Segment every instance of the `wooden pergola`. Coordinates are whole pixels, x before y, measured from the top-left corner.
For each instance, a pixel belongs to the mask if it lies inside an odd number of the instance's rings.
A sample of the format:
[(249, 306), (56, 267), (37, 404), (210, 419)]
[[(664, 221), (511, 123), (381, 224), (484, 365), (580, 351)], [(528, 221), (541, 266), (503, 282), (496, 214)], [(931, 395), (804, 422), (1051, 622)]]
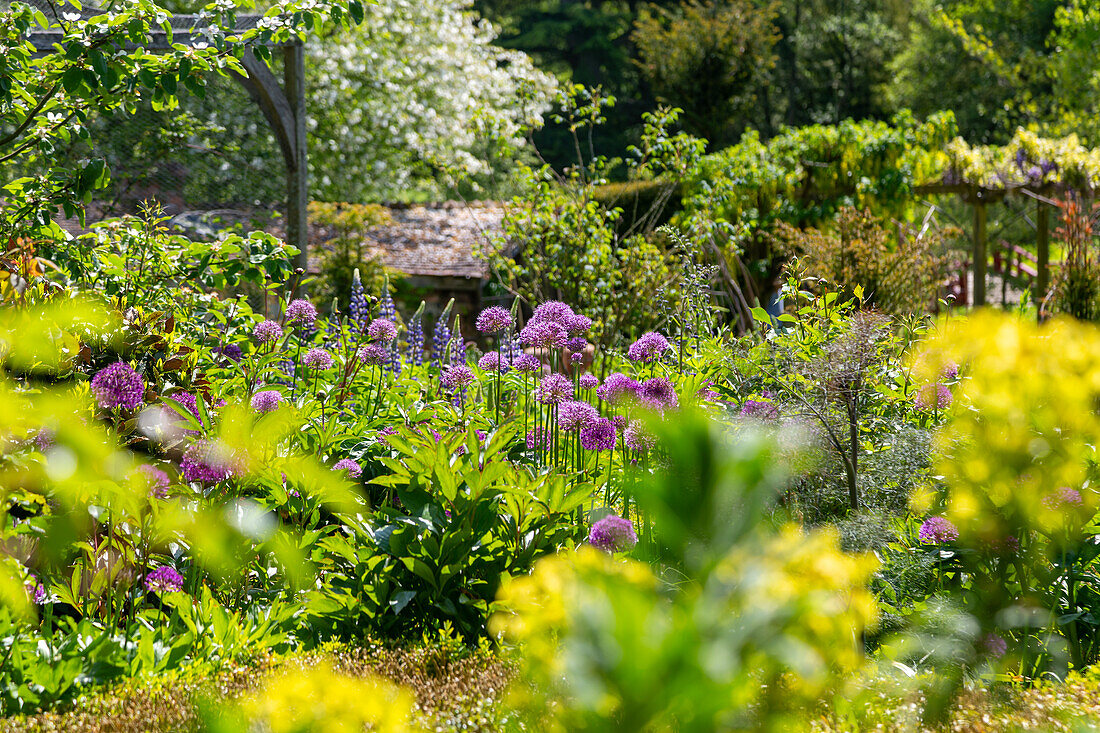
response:
[[(305, 273), (308, 269), (308, 167), (306, 123), (304, 48), (300, 38), (285, 42), (263, 44), (275, 52), (281, 53), (283, 61), (283, 78), (281, 83), (268, 65), (248, 48), (244, 50), (241, 60), (246, 74), (232, 73), (233, 78), (242, 85), (260, 109), (273, 132), (283, 155), (286, 173), (286, 241), (300, 250), (296, 263)], [(200, 17), (195, 15), (176, 15), (171, 18), (171, 38), (165, 28), (155, 27), (150, 29), (150, 41), (143, 46), (150, 51), (167, 51), (178, 45), (193, 47), (209, 42), (200, 24)], [(86, 6), (78, 10), (72, 5), (54, 3), (49, 0), (24, 0), (60, 26), (59, 13), (78, 13), (84, 19), (100, 15), (100, 10)], [(44, 56), (64, 35), (61, 27), (52, 27), (31, 33), (30, 41)], [(234, 33), (241, 33), (256, 28), (262, 15), (241, 15), (236, 18)]]

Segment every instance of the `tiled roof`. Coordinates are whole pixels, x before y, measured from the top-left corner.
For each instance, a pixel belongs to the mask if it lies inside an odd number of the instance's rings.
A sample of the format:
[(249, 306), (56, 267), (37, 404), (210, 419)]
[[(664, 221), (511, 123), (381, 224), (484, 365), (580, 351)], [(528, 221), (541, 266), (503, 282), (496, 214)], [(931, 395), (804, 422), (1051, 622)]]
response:
[(391, 208), (392, 222), (368, 230), (364, 235), (367, 248), (381, 259), (386, 266), (410, 275), (442, 277), (459, 277), (485, 279), (489, 276), (486, 264), (474, 256), (475, 246), (486, 243), (486, 235), (499, 231), (504, 209), (496, 204), (479, 204), (468, 207), (464, 204), (452, 203)]

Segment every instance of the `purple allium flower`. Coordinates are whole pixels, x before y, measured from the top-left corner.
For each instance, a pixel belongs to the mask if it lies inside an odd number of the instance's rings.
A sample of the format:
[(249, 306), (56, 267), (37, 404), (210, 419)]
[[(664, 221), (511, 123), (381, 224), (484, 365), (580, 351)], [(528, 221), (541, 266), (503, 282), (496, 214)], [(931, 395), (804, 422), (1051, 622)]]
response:
[(185, 481), (189, 482), (210, 483), (217, 483), (233, 475), (234, 469), (232, 458), (227, 449), (219, 444), (209, 441), (199, 441), (192, 444), (185, 452), (181, 461), (180, 468)]
[(697, 391), (696, 394), (697, 399), (704, 401), (717, 401), (721, 399), (721, 395), (711, 388), (712, 384), (711, 380), (703, 383)]
[(625, 445), (633, 450), (643, 452), (652, 448), (656, 444), (656, 439), (646, 431), (640, 421), (634, 420), (623, 431), (623, 437)]
[(514, 359), (512, 364), (513, 368), (520, 372), (530, 373), (535, 372), (540, 370), (542, 365), (538, 358), (530, 354), (521, 354), (518, 358)]
[(349, 476), (353, 478), (357, 478), (361, 476), (362, 472), (361, 466), (355, 461), (348, 458), (339, 460), (333, 467), (333, 471), (337, 471), (346, 470)]
[(327, 350), (320, 348), (312, 348), (303, 356), (302, 361), (303, 365), (311, 369), (324, 370), (332, 367), (334, 363), (334, 358)]
[(610, 419), (612, 424), (617, 431), (621, 432), (628, 424), (628, 418), (624, 415), (613, 415)]
[(162, 470), (146, 464), (142, 464), (138, 468), (144, 479), (150, 496), (155, 498), (162, 499), (167, 498), (170, 481), (168, 474)]
[(926, 385), (917, 392), (915, 399), (915, 404), (917, 408), (925, 411), (935, 409), (942, 410), (947, 408), (951, 404), (952, 396), (950, 389), (947, 385), (941, 383), (932, 385)]
[(1001, 658), (1007, 651), (1008, 646), (1005, 639), (996, 633), (990, 632), (981, 637), (981, 650), (986, 654), (994, 658)]
[(580, 442), (585, 449), (595, 451), (610, 450), (614, 448), (616, 440), (616, 428), (608, 418), (598, 418), (582, 428), (580, 432)]
[(643, 335), (628, 348), (627, 355), (628, 359), (635, 362), (651, 363), (659, 360), (665, 352), (671, 349), (671, 345), (664, 336), (654, 332), (648, 332)]
[(182, 591), (184, 582), (183, 578), (174, 568), (163, 566), (155, 569), (148, 573), (145, 580), (146, 589), (150, 592), (159, 593), (177, 592)]
[(251, 401), (251, 405), (254, 410), (262, 414), (271, 412), (279, 408), (283, 401), (283, 398), (280, 392), (273, 390), (264, 390), (254, 394)]
[(240, 346), (236, 344), (227, 344), (223, 345), (214, 346), (213, 351), (220, 354), (233, 361), (238, 362), (243, 358), (243, 353)]
[(544, 377), (537, 388), (536, 399), (543, 404), (559, 404), (573, 396), (573, 386), (568, 378), (560, 374), (551, 374)]
[(584, 337), (579, 336), (568, 339), (565, 346), (567, 350), (575, 353), (582, 352), (587, 348), (588, 344), (587, 340)]
[(354, 272), (350, 290), (348, 312), (349, 326), (354, 333), (361, 333), (367, 328), (369, 315), (369, 306), (359, 272), (357, 267)]
[(667, 378), (656, 377), (643, 381), (638, 390), (638, 395), (642, 402), (653, 409), (660, 410), (677, 407), (678, 401), (674, 386)]
[(506, 360), (502, 361), (498, 352), (492, 351), (485, 354), (478, 360), (478, 366), (482, 371), (496, 373), (499, 367), (500, 373), (505, 373), (509, 370), (509, 366)]
[(949, 381), (957, 378), (959, 374), (959, 366), (956, 362), (948, 361), (942, 366), (941, 373), (942, 378)]
[(391, 321), (383, 318), (379, 318), (372, 321), (368, 328), (368, 338), (372, 341), (387, 344), (392, 341), (397, 337), (397, 326)]
[(1069, 487), (1061, 487), (1051, 495), (1044, 498), (1044, 503), (1048, 508), (1057, 509), (1074, 506), (1081, 506), (1084, 501), (1080, 492)]
[(542, 348), (560, 348), (566, 344), (568, 336), (563, 326), (559, 323), (551, 321), (531, 321), (520, 331), (519, 338), (524, 345)]
[(588, 331), (592, 325), (592, 320), (585, 316), (577, 314), (563, 318), (562, 324), (571, 336), (578, 336)]
[(589, 543), (595, 547), (609, 553), (626, 551), (634, 547), (637, 543), (637, 536), (631, 522), (621, 517), (613, 515), (608, 515), (595, 522), (590, 529)]
[(921, 542), (927, 544), (942, 544), (956, 540), (959, 535), (958, 529), (947, 518), (935, 516), (924, 521), (919, 529), (918, 536)]
[(357, 353), (359, 361), (365, 365), (372, 366), (378, 365), (383, 363), (387, 360), (389, 353), (385, 346), (378, 344), (369, 344), (360, 348)]
[(558, 409), (558, 424), (561, 430), (568, 432), (579, 430), (599, 418), (599, 414), (595, 407), (586, 402), (569, 400), (561, 403)]
[(544, 451), (548, 450), (551, 444), (551, 435), (550, 431), (542, 427), (537, 427), (528, 432), (525, 439), (526, 446), (528, 450), (537, 450)]
[(257, 342), (263, 344), (273, 342), (280, 338), (283, 334), (283, 329), (276, 321), (266, 320), (257, 324), (253, 330), (253, 335)]
[(589, 390), (594, 389), (599, 387), (599, 379), (593, 374), (583, 374), (578, 379), (580, 389)]
[(32, 573), (28, 573), (27, 579), (24, 584), (24, 587), (28, 597), (32, 599), (35, 604), (40, 605), (46, 600), (46, 591), (44, 586), (38, 581), (37, 576)]
[(441, 383), (450, 390), (457, 390), (465, 387), (474, 381), (474, 375), (471, 369), (464, 365), (455, 365), (447, 368), (441, 375)]
[(55, 431), (48, 428), (43, 428), (38, 431), (33, 440), (35, 445), (40, 452), (44, 452), (53, 445), (56, 435)]
[(597, 390), (597, 395), (602, 399), (613, 405), (618, 405), (625, 401), (635, 399), (640, 386), (638, 382), (626, 375), (619, 372), (615, 372), (608, 375), (601, 386)]
[(764, 400), (760, 401), (748, 399), (743, 404), (740, 411), (741, 417), (748, 417), (760, 419), (775, 419), (779, 417), (779, 411), (777, 406), (772, 402), (768, 400)]
[(569, 305), (559, 301), (549, 301), (538, 306), (534, 311), (529, 323), (544, 322), (552, 322), (563, 326), (569, 318), (575, 315)]
[(119, 361), (99, 371), (91, 381), (91, 389), (100, 407), (107, 409), (120, 408), (133, 410), (140, 406), (143, 401), (145, 386), (143, 379), (129, 364)]
[(570, 363), (575, 366), (582, 364), (585, 356), (581, 353), (575, 353), (577, 352), (569, 354)]
[(500, 306), (492, 306), (481, 311), (476, 320), (476, 327), (480, 332), (489, 334), (503, 331), (512, 327), (513, 323), (513, 319), (511, 313), (506, 309)]
[(297, 299), (290, 302), (285, 311), (285, 316), (287, 324), (299, 324), (306, 328), (311, 328), (315, 323), (317, 316), (317, 309), (308, 300), (302, 299)]

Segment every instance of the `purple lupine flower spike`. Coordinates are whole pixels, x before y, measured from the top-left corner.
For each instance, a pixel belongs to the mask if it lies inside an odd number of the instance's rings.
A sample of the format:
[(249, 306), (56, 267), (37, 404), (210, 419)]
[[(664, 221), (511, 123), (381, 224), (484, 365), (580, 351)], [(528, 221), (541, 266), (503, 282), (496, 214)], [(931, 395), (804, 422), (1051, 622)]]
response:
[(357, 334), (365, 331), (369, 324), (369, 306), (364, 287), (360, 278), (359, 269), (354, 270), (350, 293), (348, 313), (349, 326), (353, 332)]

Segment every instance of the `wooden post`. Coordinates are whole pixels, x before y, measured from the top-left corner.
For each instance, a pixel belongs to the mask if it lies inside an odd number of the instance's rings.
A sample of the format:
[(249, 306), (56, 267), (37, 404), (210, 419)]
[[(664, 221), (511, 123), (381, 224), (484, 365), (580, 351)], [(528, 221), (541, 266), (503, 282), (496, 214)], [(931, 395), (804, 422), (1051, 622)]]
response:
[[(284, 47), (284, 90), (293, 114), (294, 150), (294, 166), (288, 166), (287, 191), (287, 242), (301, 250), (296, 265), (302, 269), (305, 277), (308, 273), (308, 159), (307, 155), (304, 50), (300, 42)], [(299, 280), (297, 295), (304, 294), (304, 288)]]
[(986, 305), (986, 279), (987, 269), (986, 224), (987, 217), (986, 202), (976, 197), (974, 204), (975, 209), (974, 214), (973, 250), (974, 272), (973, 305), (979, 307)]
[(1050, 208), (1041, 200), (1037, 200), (1037, 281), (1035, 299), (1040, 305), (1045, 298), (1050, 284), (1049, 262), (1050, 226)]

